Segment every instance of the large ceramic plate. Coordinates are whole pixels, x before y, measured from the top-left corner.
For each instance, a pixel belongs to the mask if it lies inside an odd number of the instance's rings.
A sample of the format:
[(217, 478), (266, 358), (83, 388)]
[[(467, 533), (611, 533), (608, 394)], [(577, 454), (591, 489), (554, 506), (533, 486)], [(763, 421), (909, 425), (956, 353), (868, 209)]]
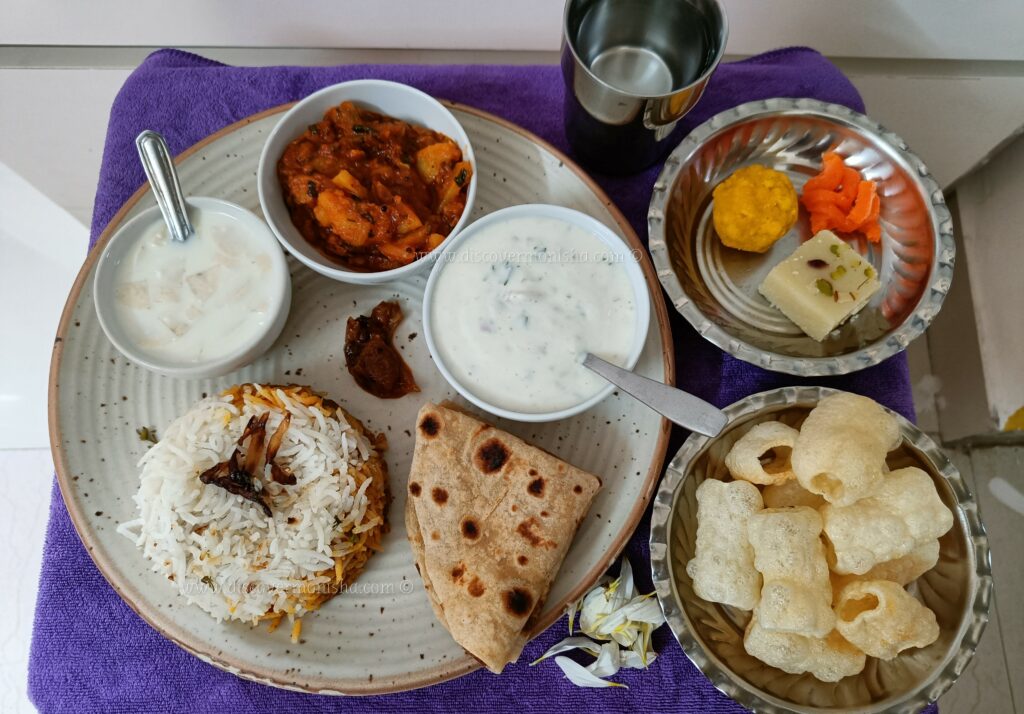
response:
[[(244, 677), (274, 685), (324, 693), (381, 693), (424, 686), (470, 672), (479, 666), (436, 621), (413, 562), (402, 519), (416, 412), (425, 400), (457, 399), (431, 362), (421, 331), (421, 302), (425, 276), (378, 286), (356, 286), (329, 280), (291, 261), (293, 296), (290, 318), (278, 342), (258, 362), (217, 380), (177, 380), (156, 375), (127, 362), (104, 337), (93, 309), (92, 276), (99, 251), (116, 227), (154, 202), (142, 189), (111, 222), (80, 273), (62, 317), (50, 372), (50, 435), (61, 490), (77, 530), (100, 570), (123, 598), (159, 632), (205, 660)], [(387, 433), (391, 448), (386, 452), (393, 494), (390, 534), (355, 586), (304, 619), (301, 644), (291, 644), (285, 627), (273, 633), (238, 623), (217, 623), (199, 609), (186, 606), (170, 583), (152, 572), (132, 542), (114, 531), (119, 523), (133, 518), (138, 462), (146, 447), (135, 434), (138, 426), (163, 427), (205, 394), (245, 381), (306, 383), (336, 399), (372, 428)], [(604, 486), (583, 523), (549, 595), (537, 632), (550, 625), (610, 564), (637, 525), (659, 475), (667, 445), (668, 425), (645, 407), (617, 393), (576, 418), (550, 424), (498, 424), (602, 478)], [(660, 381), (673, 382), (671, 341), (666, 310), (654, 272), (634, 233), (605, 195), (563, 155), (525, 131), (476, 110), (457, 106), (452, 109), (474, 142), (480, 180), (475, 213), (481, 215), (509, 205), (533, 202), (560, 204), (589, 213), (612, 227), (642, 255), (658, 329), (651, 328), (638, 371)], [(286, 106), (225, 128), (178, 157), (179, 170), (186, 193), (224, 198), (259, 212), (255, 174), (262, 143)], [(396, 338), (423, 391), (391, 402), (377, 399), (357, 388), (344, 368), (342, 348), (345, 321), (351, 315), (368, 313), (381, 299), (400, 299), (406, 316)]]

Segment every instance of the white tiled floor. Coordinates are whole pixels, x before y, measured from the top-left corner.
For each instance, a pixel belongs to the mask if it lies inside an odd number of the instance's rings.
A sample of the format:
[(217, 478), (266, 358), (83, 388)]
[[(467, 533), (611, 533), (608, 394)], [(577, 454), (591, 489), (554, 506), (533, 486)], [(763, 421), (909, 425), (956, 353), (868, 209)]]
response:
[(28, 449), (24, 450), (0, 450), (0, 541), (5, 544), (0, 550), (0, 572), (7, 574), (0, 592), (0, 610), (5, 614), (0, 619), (0, 711), (15, 714), (34, 711), (26, 696), (28, 654), (40, 568), (43, 540), (49, 505), (53, 468), (49, 449)]
[[(86, 252), (88, 232), (84, 225), (0, 160), (0, 303), (0, 323), (8, 340), (0, 351), (0, 542), (0, 572), (9, 574), (0, 590), (0, 654), (0, 712), (34, 712), (26, 694), (28, 655), (53, 470), (48, 443), (46, 411), (47, 376), (53, 337), (65, 298)], [(87, 222), (91, 199), (79, 192), (79, 196), (65, 196)], [(69, 169), (65, 176), (73, 176), (76, 170), (95, 175), (99, 167), (97, 163)], [(0, 108), (0, 134), (10, 138), (8, 119)], [(0, 71), (0, 97), (14, 90)], [(47, 180), (47, 167), (34, 167), (44, 186), (59, 182)], [(97, 120), (96, 142), (102, 139), (103, 123)], [(0, 159), (9, 154), (0, 150)], [(97, 119), (107, 111), (100, 109)], [(3, 102), (1, 108), (15, 103)]]
[(16, 348), (0, 351), (0, 448), (48, 448), (46, 400), (48, 369), (56, 327), (68, 292), (86, 254), (88, 231), (82, 224), (0, 161), (0, 243), (3, 259), (0, 269), (0, 318), (6, 335), (19, 335)]
[(969, 713), (998, 714), (1020, 712), (1024, 706), (1024, 619), (1019, 602), (1019, 594), (1024, 586), (1024, 559), (1020, 554), (1018, 533), (1024, 524), (1024, 513), (1015, 512), (991, 489), (992, 479), (1001, 478), (1015, 491), (1024, 491), (1024, 447), (983, 447), (949, 451), (950, 458), (961, 472), (979, 504), (979, 511), (988, 531), (992, 556), (995, 591), (990, 620), (974, 658), (956, 684), (940, 701), (942, 714), (965, 714)]

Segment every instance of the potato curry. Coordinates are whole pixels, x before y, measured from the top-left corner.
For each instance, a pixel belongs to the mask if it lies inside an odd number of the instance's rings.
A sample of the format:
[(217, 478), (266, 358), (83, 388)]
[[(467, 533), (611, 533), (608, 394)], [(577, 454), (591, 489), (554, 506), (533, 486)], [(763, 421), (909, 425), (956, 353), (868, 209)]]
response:
[(304, 237), (322, 253), (350, 269), (376, 273), (407, 265), (437, 247), (456, 225), (464, 211), (473, 168), (453, 139), (432, 130), (360, 108), (348, 101), (328, 110), (321, 122), (310, 125), (304, 133), (288, 145), (276, 169), (293, 222)]

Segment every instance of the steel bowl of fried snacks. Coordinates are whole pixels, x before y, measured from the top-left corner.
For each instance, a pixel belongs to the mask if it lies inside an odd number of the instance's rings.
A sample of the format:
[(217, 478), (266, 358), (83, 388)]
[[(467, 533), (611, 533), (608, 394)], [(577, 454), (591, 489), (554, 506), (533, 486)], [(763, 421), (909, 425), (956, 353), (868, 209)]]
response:
[(916, 712), (948, 690), (972, 658), (986, 624), (993, 591), (988, 539), (975, 501), (954, 465), (927, 435), (905, 419), (865, 397), (818, 387), (787, 387), (750, 396), (724, 409), (730, 421), (718, 437), (690, 436), (671, 462), (654, 501), (650, 541), (653, 579), (667, 621), (687, 656), (724, 693), (757, 712)]
[[(904, 141), (868, 117), (838, 105), (807, 99), (776, 98), (744, 104), (716, 115), (692, 131), (670, 155), (654, 187), (648, 215), (651, 254), (661, 280), (676, 309), (709, 341), (740, 359), (774, 371), (804, 376), (845, 374), (869, 367), (900, 351), (922, 334), (940, 309), (951, 282), (955, 252), (952, 220), (940, 187)], [(853, 248), (843, 266), (840, 255), (797, 255), (797, 249), (826, 230)], [(781, 302), (779, 286), (769, 284), (782, 276), (793, 300)], [(787, 259), (796, 258), (807, 276), (798, 276)], [(785, 262), (785, 276), (769, 275)]]

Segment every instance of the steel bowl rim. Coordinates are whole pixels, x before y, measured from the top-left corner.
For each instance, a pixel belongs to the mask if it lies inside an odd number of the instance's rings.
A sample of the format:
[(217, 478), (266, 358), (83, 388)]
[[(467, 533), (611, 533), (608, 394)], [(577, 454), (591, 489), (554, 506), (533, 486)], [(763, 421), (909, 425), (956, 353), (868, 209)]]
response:
[[(706, 340), (739, 359), (773, 371), (802, 376), (822, 376), (846, 374), (870, 367), (900, 352), (923, 333), (940, 310), (951, 284), (956, 253), (952, 219), (942, 191), (922, 160), (911, 151), (904, 140), (874, 120), (842, 105), (811, 99), (772, 98), (745, 103), (717, 114), (695, 128), (670, 154), (654, 185), (648, 213), (649, 250), (660, 280), (674, 307)], [(740, 121), (759, 116), (779, 113), (822, 117), (852, 126), (884, 142), (897, 156), (925, 200), (935, 241), (928, 285), (913, 311), (896, 329), (872, 343), (843, 355), (815, 357), (794, 357), (763, 349), (731, 335), (710, 319), (686, 293), (672, 265), (668, 252), (665, 222), (671, 192), (686, 162), (713, 136)]]
[[(942, 664), (916, 689), (894, 702), (879, 702), (874, 707), (854, 709), (859, 714), (871, 714), (881, 711), (911, 714), (934, 702), (951, 687), (973, 658), (989, 618), (993, 587), (991, 555), (986, 529), (980, 517), (977, 503), (956, 467), (932, 439), (902, 415), (887, 409), (899, 422), (904, 441), (921, 453), (950, 485), (957, 502), (958, 517), (963, 518), (968, 544), (968, 553), (974, 560), (975, 592), (968, 604), (969, 614)], [(785, 714), (796, 712), (843, 711), (793, 705), (773, 696), (763, 697), (739, 683), (742, 679), (706, 650), (689, 628), (686, 615), (675, 587), (671, 564), (669, 530), (672, 515), (691, 463), (715, 438), (692, 433), (669, 463), (654, 499), (649, 540), (652, 578), (660, 605), (670, 629), (689, 660), (705, 675), (718, 690), (749, 709), (768, 714)], [(730, 405), (723, 410), (729, 418), (726, 428), (740, 418), (757, 412), (766, 407), (815, 404), (825, 396), (840, 392), (831, 388), (804, 386), (782, 388), (753, 394)]]

